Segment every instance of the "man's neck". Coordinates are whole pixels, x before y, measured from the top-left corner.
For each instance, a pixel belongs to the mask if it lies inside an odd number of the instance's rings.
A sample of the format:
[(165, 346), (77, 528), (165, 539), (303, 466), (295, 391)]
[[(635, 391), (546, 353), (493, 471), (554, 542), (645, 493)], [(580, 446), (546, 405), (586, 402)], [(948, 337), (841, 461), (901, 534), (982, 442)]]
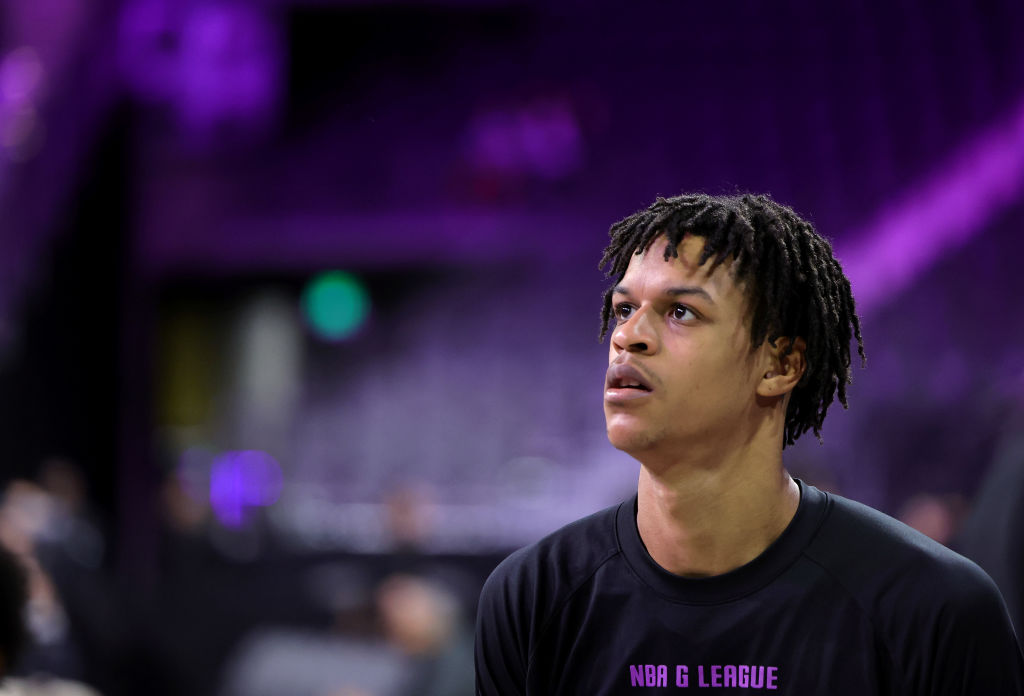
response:
[(649, 553), (658, 565), (675, 574), (690, 577), (703, 577), (723, 574), (741, 566), (757, 557), (780, 535), (795, 515), (800, 499), (799, 487), (782, 466), (780, 454), (766, 459), (738, 456), (713, 467), (695, 466), (685, 461), (672, 466), (642, 467), (639, 480), (637, 525), (641, 537)]

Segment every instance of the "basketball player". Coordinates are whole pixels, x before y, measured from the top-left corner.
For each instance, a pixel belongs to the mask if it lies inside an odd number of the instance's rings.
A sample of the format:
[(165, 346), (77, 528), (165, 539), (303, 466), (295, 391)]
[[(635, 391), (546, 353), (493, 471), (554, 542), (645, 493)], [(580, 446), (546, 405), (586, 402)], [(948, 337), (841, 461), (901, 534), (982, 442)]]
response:
[(614, 282), (604, 298), (603, 320), (610, 337), (604, 404), (609, 441), (641, 463), (636, 497), (574, 523), (511, 555), (492, 573), (480, 596), (476, 647), (477, 693), (483, 696), (678, 693), (703, 688), (714, 694), (782, 693), (795, 695), (1024, 696), (1024, 662), (999, 591), (978, 566), (885, 515), (795, 479), (784, 469), (783, 448), (811, 430), (816, 437), (835, 398), (845, 407), (853, 343), (863, 361), (863, 343), (849, 283), (826, 240), (790, 209), (764, 196), (685, 195), (662, 200), (614, 225), (602, 260)]

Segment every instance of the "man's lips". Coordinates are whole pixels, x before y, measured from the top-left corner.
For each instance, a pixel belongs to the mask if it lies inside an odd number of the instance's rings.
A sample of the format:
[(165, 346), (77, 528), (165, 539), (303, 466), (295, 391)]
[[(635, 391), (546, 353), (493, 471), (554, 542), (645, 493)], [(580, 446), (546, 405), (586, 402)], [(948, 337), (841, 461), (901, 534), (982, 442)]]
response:
[(628, 363), (613, 363), (608, 369), (606, 377), (606, 388), (605, 397), (607, 401), (617, 402), (631, 400), (649, 395), (652, 391), (651, 380), (635, 367)]

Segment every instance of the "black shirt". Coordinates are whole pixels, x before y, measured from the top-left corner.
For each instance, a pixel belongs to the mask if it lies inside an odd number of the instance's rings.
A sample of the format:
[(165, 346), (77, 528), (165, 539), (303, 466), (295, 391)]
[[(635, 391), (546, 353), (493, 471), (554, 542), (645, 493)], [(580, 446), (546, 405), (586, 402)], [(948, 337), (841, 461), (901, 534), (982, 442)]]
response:
[(666, 693), (698, 688), (721, 695), (760, 692), (800, 695), (946, 695), (1024, 696), (1024, 661), (1001, 597), (992, 581), (977, 565), (880, 512), (801, 483), (801, 499), (796, 515), (781, 536), (755, 560), (726, 574), (698, 579), (679, 577), (659, 567), (646, 551), (636, 527), (636, 498), (573, 523), (510, 556), (495, 569), (482, 590), (477, 621), (476, 662), (477, 693), (485, 696)]

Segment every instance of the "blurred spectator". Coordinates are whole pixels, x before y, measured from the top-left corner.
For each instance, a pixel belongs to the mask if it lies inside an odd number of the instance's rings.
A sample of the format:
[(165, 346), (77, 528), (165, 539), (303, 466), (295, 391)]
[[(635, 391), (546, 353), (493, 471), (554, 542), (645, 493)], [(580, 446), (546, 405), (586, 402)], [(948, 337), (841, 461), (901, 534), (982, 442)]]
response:
[(221, 696), (275, 696), (282, 693), (298, 696), (467, 696), (473, 695), (472, 638), (455, 594), (437, 582), (411, 575), (394, 575), (385, 579), (376, 590), (375, 605), (379, 618), (379, 633), (367, 636), (340, 622), (332, 631), (297, 630), (289, 628), (263, 629), (253, 633), (240, 646), (226, 671)]
[(59, 521), (63, 516), (55, 501), (43, 488), (25, 480), (15, 480), (9, 484), (0, 503), (0, 543), (18, 556), (27, 572), (28, 584), (28, 599), (26, 607), (27, 627), (32, 639), (22, 659), (21, 668), (30, 673), (38, 672), (61, 677), (80, 678), (82, 670), (80, 655), (70, 635), (68, 619), (50, 572), (40, 560), (41, 547), (50, 540), (60, 540)]
[(229, 662), (226, 671), (222, 696), (278, 696), (285, 693), (291, 696), (333, 696), (337, 694), (358, 694), (362, 696), (398, 696), (402, 667), (399, 655), (380, 642), (370, 643), (339, 635), (283, 628), (262, 630), (254, 633), (241, 644), (236, 654)]
[(1018, 636), (1024, 635), (1024, 414), (1017, 414), (1015, 427), (1011, 427), (998, 448), (994, 459), (974, 499), (971, 511), (953, 542), (954, 549), (978, 563), (994, 580), (1002, 593)]
[(435, 582), (409, 575), (394, 575), (385, 580), (378, 590), (377, 601), (386, 637), (404, 656), (406, 677), (402, 694), (428, 696), (471, 696), (474, 692), (472, 650), (472, 636), (464, 623), (458, 600), (452, 592)]
[(62, 458), (52, 458), (43, 462), (38, 478), (39, 484), (48, 495), (52, 506), (48, 524), (43, 530), (47, 542), (61, 545), (61, 551), (74, 562), (86, 568), (95, 569), (100, 567), (104, 559), (106, 549), (102, 532), (89, 503), (83, 474), (73, 462)]
[(405, 482), (401, 482), (393, 486), (385, 502), (387, 523), (393, 552), (397, 554), (414, 554), (422, 551), (434, 531), (435, 504), (429, 492), (426, 488)]
[(909, 498), (900, 509), (898, 516), (899, 520), (943, 545), (949, 545), (957, 530), (964, 514), (965, 505), (960, 496), (951, 494), (943, 496), (927, 493), (919, 493)]
[[(52, 592), (45, 582), (45, 576), (30, 555), (19, 557), (0, 544), (0, 679), (0, 696), (98, 696), (97, 692), (80, 683), (60, 679), (44, 674), (34, 674), (24, 677), (7, 676), (23, 671), (19, 660), (30, 636), (25, 617), (31, 618), (32, 594), (41, 592), (40, 587), (44, 587), (46, 592)], [(26, 548), (24, 537), (19, 539), (8, 522), (4, 527), (4, 540), (19, 543), (21, 550)]]
[(209, 540), (209, 527), (211, 511), (208, 503), (198, 499), (189, 489), (186, 481), (177, 473), (173, 472), (166, 475), (160, 489), (161, 551), (161, 570), (164, 575), (191, 574), (213, 561), (217, 555)]

